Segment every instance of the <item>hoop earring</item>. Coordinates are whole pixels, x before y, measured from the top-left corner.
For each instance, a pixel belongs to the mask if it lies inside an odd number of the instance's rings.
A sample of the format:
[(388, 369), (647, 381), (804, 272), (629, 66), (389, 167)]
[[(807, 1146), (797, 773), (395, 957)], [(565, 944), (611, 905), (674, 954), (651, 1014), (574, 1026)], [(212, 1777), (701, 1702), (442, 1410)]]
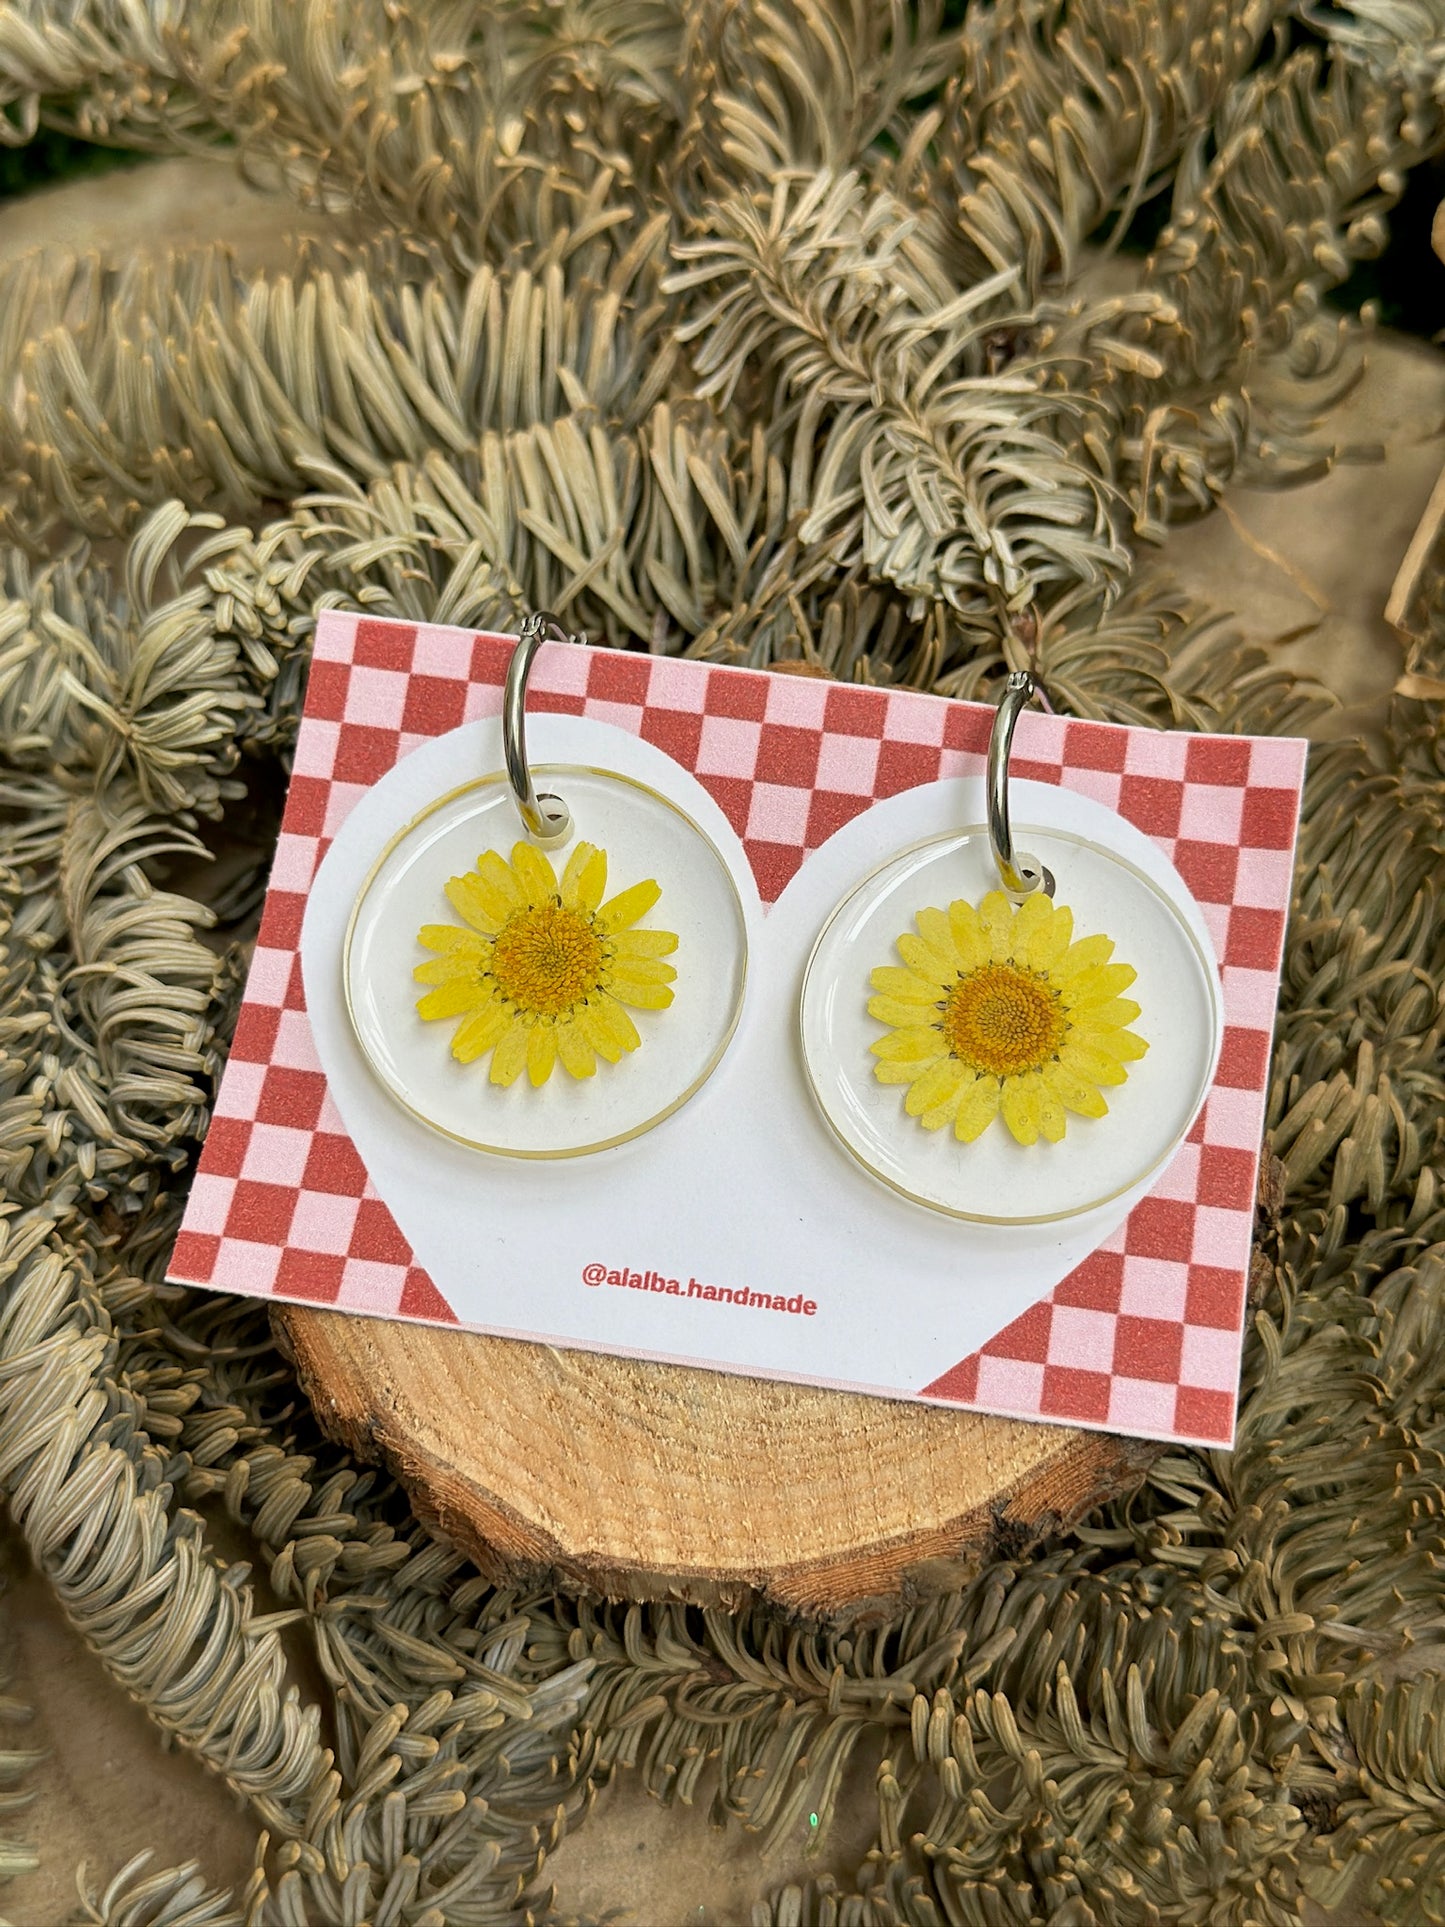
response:
[[(543, 650), (581, 644), (551, 613), (525, 619), (505, 675), (500, 718), (468, 725), (428, 747), (463, 739), (500, 767), (450, 790), (409, 819), (382, 848), (353, 910), (345, 944), (342, 976), (354, 1033), (373, 1073), (404, 1108), (451, 1139), (492, 1154), (538, 1159), (576, 1156), (610, 1147), (653, 1129), (697, 1092), (721, 1059), (738, 1022), (746, 972), (746, 926), (739, 893), (725, 859), (685, 806), (652, 746), (608, 724), (571, 716), (542, 719), (551, 738), (596, 759), (531, 763), (526, 706), (534, 666)], [(674, 791), (666, 795), (647, 778), (654, 773)]]
[[(1004, 1226), (1072, 1219), (1128, 1191), (1182, 1143), (1207, 1093), (1221, 1034), (1219, 986), (1202, 919), (1177, 874), (1133, 826), (1087, 797), (1010, 775), (1013, 736), (1038, 686), (1028, 672), (1014, 672), (1004, 685), (995, 714), (984, 777), (930, 785), (880, 806), (918, 837), (855, 886), (824, 924), (805, 972), (799, 1008), (802, 1056), (814, 1099), (840, 1145), (873, 1176), (916, 1203), (959, 1218)], [(964, 826), (939, 832), (940, 805), (953, 804)], [(1024, 814), (1031, 854), (1015, 847), (1016, 814)]]

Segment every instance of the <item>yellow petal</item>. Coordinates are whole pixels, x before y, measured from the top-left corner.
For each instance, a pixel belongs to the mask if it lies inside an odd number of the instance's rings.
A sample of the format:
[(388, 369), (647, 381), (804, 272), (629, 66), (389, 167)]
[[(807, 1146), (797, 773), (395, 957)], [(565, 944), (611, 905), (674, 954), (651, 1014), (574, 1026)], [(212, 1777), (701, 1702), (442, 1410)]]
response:
[(493, 1052), (489, 1076), (489, 1082), (505, 1087), (512, 1085), (521, 1074), (527, 1063), (529, 1044), (529, 1027), (518, 1023), (513, 1023), (498, 1041)]
[(482, 883), (497, 893), (506, 907), (506, 914), (525, 907), (526, 899), (510, 866), (497, 851), (487, 851), (477, 858), (476, 871)]
[(1137, 1019), (1141, 1013), (1140, 1006), (1130, 998), (1112, 998), (1101, 1004), (1084, 1007), (1071, 1006), (1073, 1028), (1094, 1037), (1119, 1031)]
[(1020, 961), (1027, 961), (1034, 939), (1054, 919), (1054, 909), (1051, 901), (1040, 888), (1025, 898), (1015, 911), (1013, 925), (1013, 956)]
[(566, 863), (560, 885), (563, 906), (590, 914), (597, 910), (606, 887), (607, 857), (604, 851), (585, 841), (578, 843)]
[(1089, 1049), (1071, 1036), (1065, 1043), (1059, 1054), (1059, 1060), (1066, 1068), (1095, 1085), (1119, 1085), (1127, 1080), (1127, 1071), (1119, 1061), (1098, 1050)]
[(612, 981), (642, 985), (671, 983), (676, 980), (677, 972), (674, 966), (661, 959), (636, 956), (618, 956), (613, 962), (611, 973)]
[(929, 1061), (947, 1054), (946, 1044), (940, 1032), (934, 1027), (908, 1026), (893, 1029), (870, 1045), (870, 1053), (886, 1061)]
[(504, 897), (477, 875), (469, 873), (448, 880), (444, 887), (445, 895), (456, 911), (472, 929), (489, 938), (496, 935), (513, 911)]
[(959, 1064), (957, 1081), (947, 1096), (932, 1110), (921, 1115), (919, 1120), (925, 1129), (934, 1130), (955, 1122), (961, 1105), (967, 1098), (977, 1079), (975, 1074), (965, 1065)]
[(435, 954), (416, 967), (414, 973), (419, 981), (439, 982), (452, 975), (468, 975), (474, 980), (478, 979), (490, 963), (493, 947), (492, 942), (471, 930), (452, 925), (425, 926), (419, 937), (438, 937), (442, 932), (450, 933), (453, 942), (432, 941), (427, 945)]
[(963, 900), (956, 900), (949, 907), (949, 923), (952, 940), (963, 970), (968, 971), (978, 968), (989, 961), (991, 954), (989, 940), (972, 905)]
[[(1067, 905), (1051, 906), (1052, 916), (1047, 920), (1040, 920), (1029, 935), (1026, 960), (1032, 969), (1050, 973), (1067, 952), (1073, 937), (1073, 913)], [(1027, 901), (1045, 901), (1040, 891)]]
[(416, 1007), (419, 1015), (426, 1021), (455, 1017), (480, 1008), (493, 997), (490, 988), (462, 978), (452, 978), (431, 991), (419, 1000)]
[(938, 986), (951, 985), (959, 973), (958, 963), (914, 933), (905, 933), (897, 939), (897, 951), (918, 976), (927, 978), (931, 983)]
[(892, 966), (879, 966), (870, 972), (870, 982), (875, 990), (896, 1001), (928, 1006), (936, 1005), (941, 999), (941, 984), (925, 981), (912, 971)]
[(930, 948), (947, 961), (951, 971), (956, 972), (962, 967), (962, 961), (957, 952), (948, 913), (936, 908), (926, 908), (916, 912), (915, 921), (920, 935)]
[(472, 1062), (489, 1050), (506, 1031), (511, 1021), (504, 1006), (495, 1002), (464, 1019), (453, 1035), (451, 1046), (451, 1057), (462, 1063)]
[(537, 906), (556, 898), (558, 891), (556, 874), (548, 858), (529, 843), (519, 840), (513, 847), (511, 862), (516, 878), (529, 904)]
[(611, 979), (610, 988), (611, 995), (619, 1002), (640, 1009), (663, 1010), (668, 1008), (674, 1000), (674, 991), (666, 984), (651, 984), (629, 981), (616, 972)]
[(1072, 944), (1066, 955), (1050, 969), (1051, 981), (1060, 988), (1073, 983), (1087, 971), (1108, 963), (1115, 947), (1113, 941), (1103, 934), (1097, 934), (1079, 940)]
[(1116, 999), (1135, 982), (1137, 973), (1132, 966), (1124, 963), (1108, 963), (1086, 969), (1062, 982), (1060, 988), (1064, 1003), (1070, 1009), (1089, 1009)]
[(527, 1074), (533, 1087), (538, 1087), (547, 1081), (554, 1067), (557, 1055), (557, 1041), (555, 1027), (550, 1024), (537, 1024), (531, 1027), (528, 1043), (526, 1061)]
[(990, 955), (994, 961), (1008, 961), (1013, 953), (1014, 911), (1008, 899), (1000, 889), (986, 895), (979, 907), (980, 922), (990, 948)]
[(641, 1038), (628, 1014), (614, 999), (604, 994), (588, 1002), (577, 1016), (587, 1038), (601, 1054), (615, 1064), (623, 1053), (635, 1050), (641, 1045)]
[(1023, 1145), (1033, 1145), (1039, 1136), (1041, 1107), (1039, 1095), (1027, 1077), (1012, 1077), (1007, 1080), (1003, 1089), (1000, 1107), (1005, 1124), (1016, 1140)]
[(1089, 1117), (1101, 1117), (1107, 1113), (1108, 1106), (1100, 1091), (1081, 1077), (1061, 1060), (1046, 1065), (1041, 1074), (1045, 1089), (1070, 1111)]
[(580, 1036), (601, 1056), (609, 1063), (616, 1065), (625, 1053), (622, 1045), (617, 1042), (609, 1026), (598, 1013), (598, 1003), (584, 1006), (573, 1014), (573, 1023)]
[(927, 1005), (916, 1002), (908, 1002), (885, 996), (876, 996), (868, 1001), (868, 1013), (882, 1023), (897, 1027), (914, 1027), (922, 1025), (930, 1019), (939, 1000), (935, 991), (934, 1000)]
[(490, 954), (490, 945), (471, 930), (451, 924), (428, 924), (418, 931), (418, 940), (424, 947), (448, 956), (459, 955), (480, 959)]
[(678, 948), (678, 939), (675, 934), (662, 930), (640, 930), (634, 929), (616, 934), (611, 940), (616, 955), (658, 957), (672, 954)]
[(887, 1085), (907, 1085), (912, 1083), (919, 1073), (919, 1063), (915, 1060), (876, 1060), (872, 1071), (877, 1082)]
[(1102, 1051), (1121, 1062), (1132, 1062), (1140, 1059), (1148, 1052), (1148, 1042), (1136, 1033), (1125, 1029), (1101, 1031), (1084, 1026), (1078, 1040), (1090, 1048)]
[(998, 1080), (990, 1076), (981, 1076), (961, 1095), (954, 1127), (955, 1135), (960, 1141), (971, 1142), (977, 1139), (993, 1120), (999, 1110), (1000, 1092)]
[(635, 923), (655, 905), (661, 894), (660, 886), (653, 880), (644, 880), (623, 891), (606, 903), (597, 914), (598, 923), (609, 933), (626, 929)]
[(478, 984), (480, 972), (476, 961), (468, 958), (454, 958), (442, 956), (434, 958), (414, 967), (413, 976), (418, 983), (436, 985), (456, 981)]
[(966, 1073), (965, 1067), (950, 1057), (943, 1059), (922, 1072), (910, 1088), (904, 1104), (909, 1115), (918, 1117), (956, 1099)]
[(1060, 1142), (1066, 1134), (1066, 1110), (1060, 1099), (1050, 1091), (1041, 1076), (1038, 1082), (1040, 1132), (1048, 1142)]
[(596, 1055), (594, 1049), (575, 1022), (563, 1022), (556, 1026), (558, 1054), (564, 1067), (573, 1078), (582, 1079), (594, 1075), (596, 1067)]

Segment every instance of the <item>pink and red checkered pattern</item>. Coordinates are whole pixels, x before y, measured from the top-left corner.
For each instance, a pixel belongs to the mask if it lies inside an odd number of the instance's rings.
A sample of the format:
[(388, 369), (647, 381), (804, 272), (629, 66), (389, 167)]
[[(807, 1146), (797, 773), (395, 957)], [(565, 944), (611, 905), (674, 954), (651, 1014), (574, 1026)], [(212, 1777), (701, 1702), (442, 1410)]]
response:
[[(1081, 791), (1126, 816), (1170, 857), (1202, 906), (1221, 964), (1226, 1033), (1218, 1074), (1199, 1122), (1155, 1189), (1097, 1253), (984, 1348), (919, 1390), (926, 1399), (1213, 1444), (1231, 1439), (1259, 1147), (1305, 751), (1296, 739), (1213, 738), (1124, 728), (1029, 713), (1020, 720), (1010, 767), (1017, 775)], [(418, 743), (497, 710), (513, 639), (330, 613), (321, 617), (291, 786), (243, 1009), (170, 1271), (179, 1281), (437, 1322), (457, 1322), (377, 1194), (333, 1106), (315, 1050), (302, 996), (299, 938), (308, 889), (336, 831), (363, 791)], [(811, 850), (873, 802), (925, 781), (982, 771), (993, 711), (929, 696), (578, 647), (542, 653), (529, 686), (532, 707), (598, 718), (646, 738), (699, 777), (741, 837), (765, 903), (774, 902)]]

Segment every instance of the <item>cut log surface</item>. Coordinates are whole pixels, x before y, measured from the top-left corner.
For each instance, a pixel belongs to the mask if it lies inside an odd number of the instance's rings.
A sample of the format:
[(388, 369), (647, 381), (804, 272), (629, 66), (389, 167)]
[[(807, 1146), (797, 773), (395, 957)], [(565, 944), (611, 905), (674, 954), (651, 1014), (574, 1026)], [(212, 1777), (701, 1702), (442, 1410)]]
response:
[(1138, 1479), (1159, 1447), (1100, 1434), (450, 1331), (289, 1307), (274, 1312), (322, 1424), (360, 1454), (386, 1463), (407, 1485), (419, 1512), (499, 1581), (546, 1579), (619, 1597), (736, 1606), (757, 1598), (804, 1617), (849, 1618), (957, 1583), (985, 1556), (1020, 1551)]

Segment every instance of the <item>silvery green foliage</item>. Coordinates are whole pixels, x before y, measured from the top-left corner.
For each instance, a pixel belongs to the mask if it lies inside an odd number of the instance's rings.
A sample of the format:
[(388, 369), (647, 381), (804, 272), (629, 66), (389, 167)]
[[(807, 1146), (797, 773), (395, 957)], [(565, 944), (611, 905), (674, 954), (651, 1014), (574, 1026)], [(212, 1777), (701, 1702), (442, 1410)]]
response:
[[(758, 1904), (758, 1927), (1286, 1926), (1310, 1896), (1396, 1921), (1430, 1920), (1445, 1874), (1438, 1582), (1445, 1424), (1440, 723), (1438, 707), (1400, 701), (1384, 766), (1344, 743), (1315, 756), (1270, 1099), (1273, 1184), (1262, 1214), (1240, 1446), (1232, 1456), (1166, 1455), (1140, 1492), (1031, 1556), (1006, 1542), (886, 1623), (830, 1627), (495, 1589), (414, 1520), (402, 1490), (319, 1432), (259, 1308), (160, 1283), (227, 1038), (316, 611), (332, 604), (484, 626), (545, 605), (613, 643), (987, 696), (1005, 665), (1032, 664), (1073, 714), (1228, 730), (1306, 728), (1322, 698), (1235, 644), (1224, 625), (1135, 581), (1140, 548), (1239, 476), (1290, 479), (1329, 462), (1328, 411), (1352, 380), (1351, 330), (1322, 316), (1321, 295), (1382, 242), (1407, 169), (1442, 146), (1439, 0), (1275, 7), (1262, 0), (999, 0), (946, 29), (936, 4), (601, 0), (417, 6), (373, 0), (31, 0), (0, 7), (0, 139), (56, 124), (161, 153), (234, 145), (248, 173), (334, 215), (338, 236), (280, 273), (242, 273), (221, 247), (118, 267), (49, 255), (7, 269), (0, 298), (0, 795), (9, 825), (0, 888), (0, 1490), (70, 1620), (175, 1742), (238, 1789), (257, 1819), (258, 1866), (244, 1892), (209, 1894), (194, 1867), (95, 1869), (80, 1916), (102, 1927), (431, 1927), (553, 1919), (546, 1855), (614, 1771), (788, 1843), (864, 1775), (877, 1812), (871, 1853)], [(1141, 201), (1167, 191), (1170, 212), (1150, 258), (1097, 266)], [(1428, 578), (1411, 674), (1440, 676), (1440, 582)]]

